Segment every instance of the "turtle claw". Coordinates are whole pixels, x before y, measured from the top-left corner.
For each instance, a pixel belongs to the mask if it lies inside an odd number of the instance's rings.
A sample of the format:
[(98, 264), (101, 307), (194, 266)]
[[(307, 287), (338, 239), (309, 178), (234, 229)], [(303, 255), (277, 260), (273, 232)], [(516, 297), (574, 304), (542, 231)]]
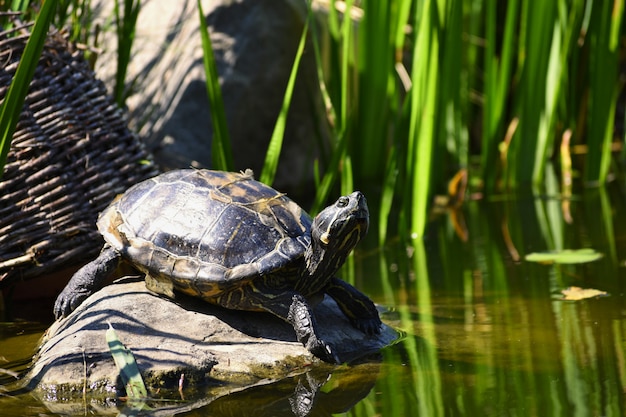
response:
[(381, 330), (382, 323), (378, 315), (375, 317), (354, 319), (352, 323), (354, 327), (360, 330), (367, 335), (372, 336), (380, 334)]
[(58, 297), (55, 302), (54, 309), (54, 317), (58, 320), (67, 316), (87, 298), (90, 294), (90, 292), (68, 291), (69, 292), (63, 291)]
[(319, 339), (315, 339), (311, 344), (306, 346), (309, 351), (314, 355), (325, 362), (329, 363), (340, 364), (342, 363), (338, 356), (332, 347), (327, 343)]

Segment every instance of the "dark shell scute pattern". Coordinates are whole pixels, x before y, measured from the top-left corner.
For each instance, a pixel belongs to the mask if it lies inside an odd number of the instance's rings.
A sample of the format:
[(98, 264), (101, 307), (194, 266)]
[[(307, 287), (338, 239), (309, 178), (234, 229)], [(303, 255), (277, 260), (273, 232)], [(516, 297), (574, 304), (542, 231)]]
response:
[(231, 275), (250, 275), (251, 280), (266, 268), (276, 269), (303, 255), (310, 242), (311, 218), (298, 205), (283, 194), (253, 179), (251, 173), (233, 173), (190, 169), (173, 171), (135, 185), (124, 194), (119, 201), (103, 214), (99, 222), (99, 228), (109, 243), (121, 250), (135, 263), (179, 279), (199, 279), (220, 281)]

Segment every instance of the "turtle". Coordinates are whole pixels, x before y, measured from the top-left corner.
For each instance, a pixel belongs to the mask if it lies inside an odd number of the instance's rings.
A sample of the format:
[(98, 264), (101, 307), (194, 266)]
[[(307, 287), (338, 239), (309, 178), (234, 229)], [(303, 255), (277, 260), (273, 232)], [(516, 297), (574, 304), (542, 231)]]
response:
[(312, 309), (326, 293), (334, 300), (353, 326), (369, 335), (379, 334), (382, 324), (375, 304), (364, 294), (335, 275), (354, 248), (367, 232), (369, 224), (369, 213), (365, 197), (359, 190), (341, 197), (313, 218), (296, 203), (284, 194), (254, 179), (252, 171), (232, 172), (189, 168), (170, 171), (133, 185), (106, 208), (98, 217), (97, 226), (105, 242), (98, 257), (77, 270), (55, 301), (54, 313), (57, 320), (67, 316), (103, 284), (123, 259), (145, 275), (147, 289), (175, 300), (177, 293), (187, 294), (229, 309), (268, 312), (292, 324), (298, 340), (315, 356), (327, 362), (339, 363), (335, 349), (320, 337), (319, 328)]

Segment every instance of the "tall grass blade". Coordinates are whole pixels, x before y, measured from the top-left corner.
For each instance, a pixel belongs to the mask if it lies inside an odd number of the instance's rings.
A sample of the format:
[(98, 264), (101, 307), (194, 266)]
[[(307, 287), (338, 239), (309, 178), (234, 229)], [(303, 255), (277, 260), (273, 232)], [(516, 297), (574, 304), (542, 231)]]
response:
[(311, 12), (305, 23), (287, 85), (282, 104), (268, 147), (260, 179), (261, 182), (270, 185), (273, 183), (278, 165), (284, 137), (286, 123), (290, 105), (301, 59), (307, 39), (308, 29)]
[(8, 91), (0, 107), (0, 179), (1, 181), (11, 143), (12, 137), (21, 114), (23, 104), (31, 81), (34, 75), (47, 35), (49, 28), (55, 13), (56, 1), (48, 0), (43, 2), (28, 41), (25, 47), (17, 69)]
[(118, 47), (117, 56), (117, 66), (116, 77), (113, 95), (116, 102), (122, 109), (125, 105), (126, 97), (126, 78), (128, 65), (130, 61), (132, 47), (135, 35), (136, 24), (139, 12), (141, 8), (141, 0), (123, 0), (124, 10), (123, 16), (121, 15), (120, 10), (119, 0), (114, 0), (114, 10), (117, 32), (117, 43)]
[[(350, 56), (353, 51), (352, 44), (352, 22), (350, 18), (350, 12), (353, 1), (349, 0), (345, 5), (344, 19), (340, 27), (337, 21), (332, 20), (337, 18), (335, 11), (331, 15), (331, 33), (340, 38), (334, 38), (334, 42), (340, 41), (339, 47), (341, 51), (338, 61), (331, 62), (332, 73), (331, 78), (340, 82), (335, 85), (334, 91), (328, 93), (331, 106), (330, 114), (335, 118), (332, 124), (333, 136), (330, 162), (321, 180), (317, 189), (311, 212), (315, 213), (323, 207), (344, 166), (343, 162), (348, 154), (349, 130), (348, 100), (350, 100), (351, 86), (349, 72)], [(331, 8), (336, 7), (332, 1)], [(318, 67), (322, 63), (318, 61)]]
[(592, 11), (588, 37), (591, 43), (589, 105), (589, 120), (588, 139), (589, 151), (584, 172), (585, 182), (598, 184), (605, 182), (609, 171), (613, 133), (616, 103), (619, 91), (618, 84), (618, 60), (620, 36), (624, 10), (624, 0), (618, 0), (614, 2), (603, 2), (595, 3)]
[[(396, 85), (393, 80), (394, 60), (394, 38), (392, 32), (395, 19), (393, 13), (399, 2), (389, 2), (371, 0), (362, 2), (363, 18), (358, 24), (356, 60), (357, 79), (358, 85), (351, 97), (345, 97), (342, 101), (346, 131), (351, 135), (350, 152), (354, 157), (355, 168), (359, 178), (366, 180), (379, 180), (384, 174), (384, 163), (389, 134), (390, 96)], [(346, 23), (351, 23), (348, 19), (344, 19), (344, 40), (349, 43), (344, 46), (344, 57), (348, 56), (347, 47), (353, 44), (348, 37)], [(351, 118), (344, 107), (349, 105), (353, 112)], [(348, 84), (351, 80), (344, 76), (344, 86)]]
[[(353, 174), (352, 159), (350, 155), (346, 155), (343, 159), (343, 165), (341, 169), (341, 195), (348, 195), (354, 191), (354, 179)], [(347, 259), (342, 270), (343, 271), (342, 275), (347, 282), (354, 285), (356, 276), (355, 269), (354, 253), (351, 253)]]
[(337, 5), (335, 0), (331, 0), (329, 8), (329, 14), (327, 22), (328, 32), (327, 53), (318, 62), (318, 66), (324, 72), (326, 72), (325, 84), (332, 109), (334, 113), (328, 116), (333, 118), (329, 122), (335, 132), (339, 131), (341, 102), (343, 93), (342, 89), (347, 87), (342, 84), (341, 65), (342, 53), (347, 52), (343, 50), (342, 32), (339, 15), (337, 12)]
[(197, 4), (200, 22), (200, 32), (202, 41), (204, 65), (206, 77), (206, 85), (213, 125), (212, 152), (212, 168), (220, 170), (232, 171), (234, 166), (229, 135), (224, 107), (214, 55), (205, 17), (200, 0), (198, 0)]
[(340, 171), (339, 167), (347, 154), (347, 143), (346, 134), (338, 138), (338, 142), (333, 152), (329, 166), (322, 178), (316, 191), (316, 195), (310, 211), (313, 214), (318, 212), (323, 207), (338, 176)]
[(485, 5), (486, 48), (484, 54), (484, 63), (485, 73), (484, 77), (483, 106), (482, 112), (483, 118), (481, 162), (482, 178), (485, 189), (492, 193), (496, 186), (498, 159), (498, 147), (503, 135), (506, 121), (504, 117), (507, 103), (506, 99), (510, 91), (509, 86), (513, 72), (512, 66), (514, 55), (514, 34), (517, 28), (519, 15), (519, 4), (517, 0), (513, 0), (507, 3), (501, 53), (497, 54), (497, 44), (500, 38), (496, 31), (497, 19), (496, 10), (498, 2), (494, 0), (488, 0)]
[(522, 8), (521, 23), (527, 30), (523, 41), (524, 54), (521, 64), (520, 94), (516, 96), (516, 110), (519, 115), (519, 127), (511, 142), (507, 155), (507, 163), (505, 174), (508, 186), (512, 188), (531, 185), (542, 175), (543, 163), (546, 153), (547, 142), (545, 137), (546, 125), (547, 98), (554, 86), (548, 83), (549, 63), (554, 53), (551, 48), (554, 37), (555, 14), (556, 8), (554, 2), (545, 2), (540, 5), (525, 1)]
[(413, 52), (412, 87), (410, 94), (411, 108), (409, 134), (409, 143), (407, 173), (411, 178), (412, 200), (407, 200), (409, 204), (404, 206), (411, 215), (411, 236), (416, 237), (422, 236), (425, 230), (427, 217), (428, 199), (430, 191), (432, 154), (435, 143), (435, 133), (438, 77), (439, 71), (439, 48), (438, 27), (441, 16), (437, 2), (424, 2), (421, 8), (417, 7), (415, 20), (419, 23), (415, 47)]
[[(328, 89), (324, 74), (323, 61), (319, 39), (321, 35), (318, 31), (318, 26), (315, 19), (310, 19), (311, 40), (311, 44), (313, 48), (315, 59), (317, 75), (320, 86), (320, 93), (324, 104), (324, 108), (329, 126), (335, 126), (336, 124), (337, 116)], [(330, 22), (333, 21), (331, 13), (329, 16), (329, 30), (332, 26)], [(321, 143), (320, 147), (323, 151), (323, 146)], [(309, 6), (309, 14), (311, 10)], [(323, 152), (322, 153), (322, 157), (324, 157)]]
[(3, 30), (8, 30), (14, 28), (14, 22), (10, 15), (18, 15), (21, 21), (29, 21), (33, 20), (32, 11), (33, 13), (33, 8), (29, 7), (31, 3), (27, 0), (13, 0), (9, 1), (0, 2), (0, 11), (9, 13), (9, 16), (0, 16), (0, 22), (2, 25)]
[(353, 0), (346, 0), (345, 5), (346, 9), (341, 27), (341, 47), (342, 51), (340, 64), (341, 98), (339, 108), (339, 114), (337, 130), (340, 135), (344, 135), (350, 129), (348, 116), (349, 100), (353, 97), (348, 93), (352, 93), (351, 82), (349, 75), (349, 68), (352, 54), (354, 53), (352, 42), (352, 22), (350, 13), (352, 9)]
[(394, 17), (392, 34), (393, 38), (393, 45), (395, 49), (394, 54), (394, 59), (396, 63), (401, 63), (403, 58), (404, 51), (403, 50), (405, 44), (407, 29), (409, 22), (411, 7), (413, 3), (411, 0), (399, 0), (394, 7), (396, 13), (392, 12), (393, 19)]
[[(464, 121), (463, 108), (468, 96), (462, 87), (462, 62), (463, 56), (458, 52), (464, 49), (462, 44), (463, 34), (463, 2), (454, 0), (448, 2), (443, 22), (445, 28), (442, 32), (441, 62), (440, 66), (441, 80), (439, 88), (437, 110), (439, 117), (437, 136), (437, 145), (433, 155), (433, 164), (445, 169), (434, 169), (432, 173), (432, 183), (441, 184), (448, 180), (450, 169), (468, 168), (469, 160), (469, 135)], [(443, 165), (448, 156), (450, 162), (448, 167)]]

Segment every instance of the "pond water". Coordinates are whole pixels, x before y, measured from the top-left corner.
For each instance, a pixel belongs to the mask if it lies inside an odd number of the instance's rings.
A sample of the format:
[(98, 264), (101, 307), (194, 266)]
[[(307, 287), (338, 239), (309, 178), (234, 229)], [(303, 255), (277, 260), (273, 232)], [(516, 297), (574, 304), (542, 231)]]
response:
[[(208, 392), (189, 393), (186, 402), (150, 404), (156, 414), (170, 415), (177, 406), (181, 416), (269, 415), (299, 415), (402, 416), (621, 416), (626, 415), (626, 220), (626, 191), (616, 182), (611, 188), (588, 190), (570, 201), (547, 197), (509, 198), (498, 201), (468, 201), (460, 210), (444, 212), (432, 220), (426, 238), (405, 245), (393, 240), (382, 251), (369, 242), (354, 256), (355, 284), (385, 309), (383, 320), (402, 331), (405, 337), (382, 352), (380, 360), (374, 358), (357, 365), (318, 370), (270, 385), (251, 388), (211, 402)], [(12, 323), (0, 326), (0, 359), (8, 360), (0, 368), (23, 369), (44, 327), (27, 323)], [(0, 398), (0, 415), (38, 416), (71, 413), (67, 409), (46, 407), (28, 393)], [(576, 264), (540, 264), (524, 260), (528, 253), (590, 248), (604, 255), (598, 261)], [(562, 291), (572, 287), (600, 290), (606, 295), (566, 301)], [(71, 414), (95, 414), (98, 407), (87, 405)], [(586, 292), (573, 292), (585, 298)]]

